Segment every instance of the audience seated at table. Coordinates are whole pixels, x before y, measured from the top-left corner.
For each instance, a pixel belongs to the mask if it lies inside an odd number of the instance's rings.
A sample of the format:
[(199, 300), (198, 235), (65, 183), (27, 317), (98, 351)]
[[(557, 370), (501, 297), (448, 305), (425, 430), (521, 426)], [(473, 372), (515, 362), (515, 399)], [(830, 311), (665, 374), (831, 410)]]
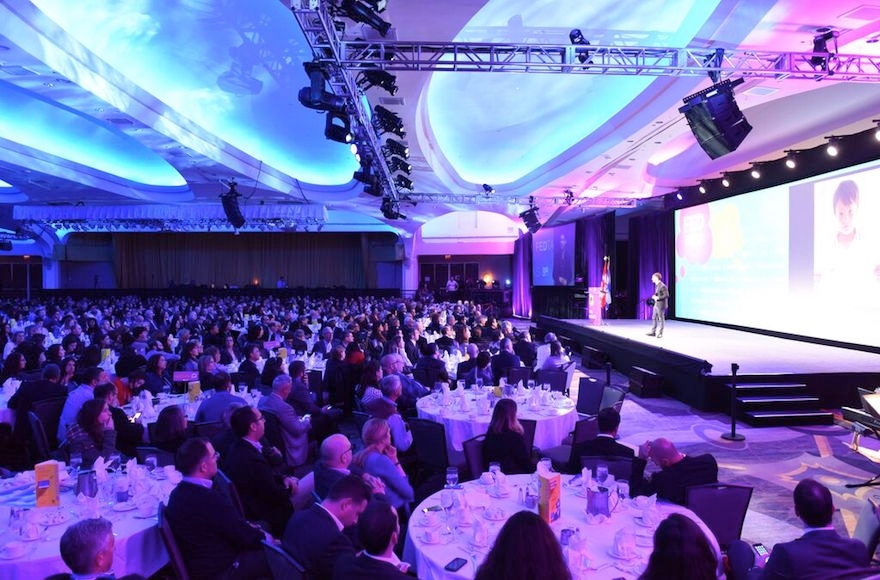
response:
[[(47, 364), (42, 371), (42, 378), (35, 381), (29, 381), (22, 383), (17, 391), (10, 398), (7, 403), (8, 408), (16, 411), (16, 418), (15, 431), (19, 436), (20, 441), (26, 439), (30, 433), (28, 418), (28, 412), (33, 411), (34, 403), (45, 400), (68, 397), (67, 389), (60, 384), (61, 370), (56, 364)], [(13, 352), (10, 358), (18, 354)]]
[(367, 412), (373, 417), (385, 420), (388, 424), (391, 432), (393, 446), (400, 452), (408, 451), (413, 443), (413, 438), (408, 426), (399, 412), (397, 405), (402, 393), (402, 385), (399, 375), (389, 375), (382, 378), (379, 385), (382, 393), (382, 398), (372, 400), (364, 406)]
[(93, 391), (96, 385), (109, 382), (106, 372), (102, 369), (98, 367), (89, 368), (84, 371), (82, 383), (74, 390), (69, 393), (66, 400), (60, 416), (57, 435), (59, 444), (63, 443), (66, 437), (68, 429), (75, 423), (79, 410), (85, 402), (94, 399)]
[(136, 457), (136, 447), (143, 445), (144, 425), (139, 422), (131, 422), (123, 409), (119, 407), (116, 386), (111, 382), (95, 386), (93, 393), (96, 400), (105, 400), (110, 411), (116, 433), (116, 446), (120, 452), (129, 457)]
[(270, 386), (278, 375), (286, 374), (284, 360), (279, 357), (276, 357), (266, 360), (260, 375), (260, 385)]
[(345, 435), (337, 433), (329, 436), (321, 443), (318, 461), (315, 462), (313, 472), (314, 490), (319, 498), (324, 498), (334, 483), (343, 477), (353, 473), (360, 476), (371, 489), (372, 494), (384, 494), (385, 489), (384, 485), (379, 479), (364, 472), (362, 468), (352, 466), (353, 454), (353, 445)]
[(543, 370), (560, 370), (561, 366), (571, 361), (570, 359), (564, 350), (561, 343), (557, 340), (550, 343), (550, 354), (544, 361), (540, 369)]
[(263, 447), (260, 441), (263, 437), (265, 429), (264, 419), (260, 410), (247, 406), (234, 410), (230, 420), (231, 427), (237, 438), (222, 461), (224, 470), (235, 485), (244, 506), (246, 516), (249, 520), (267, 523), (270, 532), (277, 537), (281, 535), (293, 511), (291, 500), (297, 491), (298, 481), (295, 477), (283, 477), (277, 474), (263, 453)]
[(219, 578), (242, 580), (270, 577), (261, 542), (265, 539), (272, 540), (271, 536), (244, 519), (233, 505), (229, 497), (215, 488), (212, 482), (217, 473), (217, 454), (210, 442), (200, 438), (194, 438), (184, 442), (175, 456), (175, 468), (185, 476), (171, 493), (165, 515), (181, 551), (189, 576), (194, 580), (213, 580)]
[(515, 341), (514, 346), (514, 353), (519, 356), (524, 367), (530, 368), (534, 368), (537, 355), (537, 346), (531, 341), (531, 333), (527, 330), (522, 332), (518, 340)]
[(705, 484), (717, 482), (718, 467), (715, 458), (710, 454), (704, 454), (696, 456), (688, 456), (678, 451), (672, 442), (664, 438), (659, 438), (653, 441), (648, 441), (640, 447), (638, 456), (643, 459), (650, 459), (660, 470), (644, 481), (639, 492), (644, 495), (651, 495), (656, 493), (659, 499), (663, 499), (681, 505), (685, 503), (685, 491), (688, 486)]
[(398, 408), (402, 414), (415, 409), (416, 401), (430, 392), (430, 389), (404, 373), (405, 362), (404, 357), (398, 354), (392, 353), (383, 356), (381, 360), (382, 371), (385, 376), (392, 375), (397, 375), (400, 379), (402, 387), (402, 393), (398, 403)]
[(91, 467), (95, 460), (100, 456), (107, 460), (113, 453), (119, 453), (116, 447), (116, 433), (111, 413), (105, 400), (93, 398), (85, 402), (78, 412), (76, 422), (67, 432), (64, 448), (68, 455), (78, 453), (82, 455), (82, 467), (87, 468)]
[(187, 418), (184, 409), (181, 405), (169, 405), (161, 410), (156, 421), (154, 432), (154, 439), (150, 442), (153, 446), (173, 454), (177, 451), (180, 446), (185, 440), (187, 436)]
[(499, 385), (500, 378), (505, 375), (510, 368), (521, 368), (521, 360), (513, 351), (513, 345), (511, 339), (505, 338), (499, 342), (500, 352), (491, 359), (491, 365), (493, 380), (492, 384)]
[(379, 479), (385, 486), (385, 494), (389, 502), (399, 510), (403, 509), (408, 512), (409, 504), (414, 498), (414, 491), (397, 457), (397, 450), (391, 443), (391, 433), (388, 423), (382, 419), (373, 418), (367, 421), (363, 427), (362, 438), (365, 448), (354, 456), (352, 464), (365, 472)]
[(21, 374), (25, 371), (27, 363), (25, 356), (20, 351), (12, 351), (9, 355), (5, 357), (2, 372), (0, 372), (0, 385), (4, 385), (10, 378), (19, 379)]
[(302, 511), (295, 513), (288, 523), (282, 541), (282, 547), (304, 566), (308, 573), (317, 578), (328, 578), (332, 576), (334, 566), (340, 557), (355, 554), (357, 548), (343, 530), (356, 524), (359, 516), (364, 510), (371, 495), (371, 490), (358, 475), (346, 475), (337, 480), (331, 487), (323, 500)]
[[(436, 381), (449, 382), (449, 377), (445, 365), (440, 358), (440, 352), (436, 343), (430, 343), (421, 348), (421, 355), (414, 366), (413, 370), (423, 372), (428, 376), (436, 377)], [(424, 386), (429, 388), (433, 388), (433, 384)]]
[(542, 368), (545, 361), (550, 355), (550, 346), (552, 343), (557, 341), (557, 336), (552, 332), (547, 332), (544, 336), (543, 344), (537, 346), (536, 351), (535, 368), (539, 369)]
[(835, 510), (830, 489), (810, 478), (801, 480), (795, 488), (793, 494), (795, 514), (804, 522), (804, 534), (794, 541), (777, 543), (773, 548), (765, 566), (763, 558), (756, 565), (755, 556), (751, 546), (740, 540), (734, 541), (728, 550), (731, 573), (727, 576), (732, 580), (786, 579), (817, 580), (835, 577), (859, 578), (876, 576), (877, 569), (867, 568), (871, 557), (861, 540), (845, 538), (837, 534), (832, 524), (832, 517)]
[[(113, 578), (111, 570), (113, 566), (115, 543), (115, 539), (112, 524), (109, 520), (101, 518), (82, 520), (70, 525), (61, 536), (59, 548), (62, 559), (73, 574), (61, 573), (48, 576), (45, 580), (76, 580), (94, 578)], [(141, 576), (134, 574), (118, 577), (118, 580), (140, 580)]]
[(653, 542), (654, 544), (647, 568), (639, 578), (641, 580), (667, 580), (672, 578), (684, 580), (715, 580), (718, 576), (718, 563), (715, 552), (709, 540), (698, 525), (684, 514), (672, 513), (660, 523), (654, 534)]
[(308, 432), (310, 428), (310, 421), (304, 417), (299, 417), (294, 409), (286, 400), (290, 393), (292, 385), (292, 378), (284, 373), (276, 376), (272, 384), (272, 392), (259, 400), (258, 407), (263, 412), (270, 413), (277, 419), (281, 432), (286, 456), (285, 461), (288, 468), (296, 468), (306, 463), (308, 459), (309, 445)]
[(207, 422), (215, 422), (220, 421), (224, 410), (233, 402), (245, 403), (244, 399), (231, 393), (232, 384), (230, 375), (224, 371), (218, 371), (214, 377), (213, 383), (214, 389), (213, 395), (209, 398), (201, 402), (195, 416), (196, 423)]
[(381, 366), (378, 361), (373, 360), (365, 363), (361, 376), (360, 381), (356, 387), (356, 394), (360, 399), (362, 407), (365, 407), (369, 402), (382, 396), (381, 391), (378, 386), (380, 381), (383, 377), (383, 372)]
[(231, 417), (234, 412), (241, 407), (248, 406), (244, 400), (231, 402), (222, 412), (220, 420), (223, 425), (223, 429), (212, 438), (211, 442), (217, 452), (220, 454), (221, 458), (227, 456), (229, 450), (238, 439), (231, 427)]
[(595, 438), (577, 444), (573, 456), (577, 465), (569, 465), (570, 473), (580, 473), (580, 458), (584, 456), (602, 456), (635, 457), (635, 451), (631, 448), (616, 441), (621, 420), (619, 412), (611, 406), (600, 411), (597, 417), (598, 434)]
[(466, 355), (467, 359), (459, 363), (456, 372), (456, 379), (461, 380), (472, 371), (476, 364), (476, 359), (479, 353), (479, 347), (475, 344), (468, 344), (465, 348), (464, 354)]
[(571, 574), (564, 558), (560, 544), (553, 531), (546, 522), (533, 512), (527, 511), (519, 511), (510, 517), (502, 527), (490, 551), (476, 573), (475, 580), (531, 580), (539, 578), (570, 580)]
[(487, 351), (480, 351), (476, 356), (474, 366), (462, 376), (457, 377), (457, 380), (464, 380), (466, 385), (474, 385), (481, 381), (483, 385), (490, 385), (494, 384), (494, 380), (491, 367), (491, 354)]
[(411, 569), (410, 565), (400, 560), (394, 551), (401, 533), (401, 526), (398, 513), (391, 504), (382, 499), (375, 498), (370, 501), (358, 520), (358, 537), (364, 550), (356, 556), (352, 554), (341, 558), (334, 567), (332, 579), (337, 580), (391, 580), (408, 579), (415, 576), (415, 571)]
[(535, 470), (531, 458), (531, 450), (527, 448), (526, 442), (523, 435), (523, 428), (517, 418), (517, 403), (511, 399), (500, 399), (495, 406), (485, 439), (483, 443), (484, 469), (488, 467), (489, 463), (496, 462), (500, 463), (501, 471), (506, 474), (518, 474), (531, 473)]
[(171, 383), (171, 378), (167, 371), (168, 362), (166, 356), (162, 354), (153, 354), (147, 361), (144, 387), (148, 389), (153, 395), (157, 395), (167, 387), (170, 391)]
[(259, 345), (255, 343), (248, 343), (244, 350), (245, 359), (239, 366), (238, 372), (241, 376), (243, 381), (250, 387), (257, 386), (260, 382), (261, 373), (255, 362), (261, 359), (261, 350)]

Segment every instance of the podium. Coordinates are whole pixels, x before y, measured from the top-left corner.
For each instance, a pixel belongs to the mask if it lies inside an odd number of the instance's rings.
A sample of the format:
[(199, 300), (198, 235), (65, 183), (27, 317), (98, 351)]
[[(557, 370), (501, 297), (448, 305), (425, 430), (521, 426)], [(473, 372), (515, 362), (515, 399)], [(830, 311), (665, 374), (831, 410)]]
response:
[(602, 324), (602, 296), (603, 292), (601, 287), (589, 287), (587, 293), (588, 297), (587, 306), (587, 315), (590, 325), (597, 326)]

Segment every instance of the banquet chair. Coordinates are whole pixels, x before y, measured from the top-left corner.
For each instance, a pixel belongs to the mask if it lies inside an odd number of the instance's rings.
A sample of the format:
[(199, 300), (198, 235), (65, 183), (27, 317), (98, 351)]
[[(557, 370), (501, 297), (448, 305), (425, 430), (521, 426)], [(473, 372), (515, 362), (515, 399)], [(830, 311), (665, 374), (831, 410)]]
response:
[(363, 428), (365, 424), (371, 417), (369, 413), (360, 411), (353, 411), (352, 415), (357, 429), (357, 438), (360, 439), (363, 433)]
[(536, 384), (540, 384), (549, 383), (551, 391), (566, 392), (568, 385), (568, 375), (566, 372), (557, 370), (538, 370), (535, 376)]
[(579, 415), (592, 416), (596, 416), (600, 412), (605, 387), (602, 383), (591, 377), (582, 377), (579, 381), (576, 409)]
[(30, 428), (31, 434), (30, 450), (31, 458), (34, 463), (39, 463), (50, 459), (50, 451), (46, 433), (40, 420), (33, 411), (28, 412), (28, 423)]
[(468, 469), (470, 471), (471, 479), (478, 479), (482, 474), (485, 468), (483, 449), (483, 443), (486, 436), (483, 434), (464, 441), (462, 445)]
[(166, 548), (175, 575), (178, 580), (189, 580), (189, 576), (179, 547), (173, 532), (169, 525), (165, 515), (166, 507), (164, 503), (160, 503), (158, 513), (158, 525), (159, 531)]
[(874, 554), (880, 541), (880, 506), (878, 503), (880, 496), (871, 496), (864, 498), (866, 499), (859, 514), (852, 537), (863, 542), (867, 548), (868, 553), (872, 561), (874, 561)]
[(600, 406), (600, 410), (605, 408), (614, 407), (619, 412), (623, 402), (628, 392), (615, 386), (608, 386), (606, 385), (603, 390), (602, 398)]
[(730, 543), (740, 538), (744, 521), (748, 508), (753, 489), (752, 487), (719, 483), (688, 486), (685, 491), (685, 507), (693, 511), (706, 525), (715, 536), (722, 550), (726, 550)]
[(157, 461), (157, 466), (162, 467), (169, 465), (174, 465), (174, 454), (156, 447), (146, 446), (138, 446), (136, 449), (137, 463), (143, 465), (147, 456), (152, 455), (156, 457)]
[(573, 433), (571, 444), (564, 444), (547, 449), (542, 451), (541, 456), (551, 459), (554, 469), (561, 472), (569, 472), (572, 466), (578, 464), (578, 459), (575, 455), (575, 451), (579, 443), (594, 439), (598, 434), (598, 421), (596, 416), (585, 418), (577, 421)]
[(531, 453), (534, 448), (534, 442), (536, 431), (537, 421), (532, 419), (518, 419), (523, 428), (523, 436), (525, 440), (527, 450)]
[(308, 578), (305, 568), (292, 556), (282, 549), (269, 542), (264, 540), (262, 543), (265, 550), (266, 560), (274, 580), (304, 580)]
[(631, 488), (634, 491), (642, 480), (646, 464), (646, 460), (636, 457), (608, 456), (580, 456), (580, 464), (583, 469), (585, 467), (590, 469), (594, 476), (596, 472), (596, 465), (600, 464), (604, 464), (608, 466), (608, 474), (613, 475), (616, 480), (626, 480), (630, 482)]
[(524, 386), (527, 385), (528, 381), (532, 379), (533, 373), (532, 369), (528, 367), (511, 367), (506, 370), (506, 376), (508, 384), (517, 385), (521, 380)]
[(324, 398), (323, 381), (323, 373), (319, 370), (311, 370), (307, 372), (307, 377), (309, 389), (313, 394), (315, 400), (319, 406), (325, 404)]
[(240, 497), (234, 484), (228, 476), (223, 471), (218, 469), (217, 473), (213, 479), (213, 483), (218, 492), (226, 496), (229, 501), (236, 509), (242, 517), (245, 517), (244, 509)]
[(211, 440), (221, 433), (225, 428), (224, 424), (220, 421), (214, 422), (199, 422), (190, 423), (192, 426), (193, 436), (205, 438)]
[(57, 433), (60, 416), (67, 397), (58, 397), (33, 402), (33, 413), (39, 418), (45, 433), (49, 450), (52, 451), (58, 448)]
[(277, 448), (283, 458), (287, 458), (285, 441), (283, 436), (281, 423), (277, 416), (273, 413), (263, 410), (262, 415), (265, 421), (265, 431), (264, 435), (271, 445)]
[(407, 421), (413, 438), (412, 447), (415, 449), (417, 472), (414, 484), (417, 485), (425, 480), (429, 476), (445, 472), (449, 465), (449, 461), (447, 449), (445, 428), (443, 424), (430, 420), (413, 418)]
[(440, 382), (441, 378), (441, 373), (439, 369), (413, 368), (412, 375), (413, 373), (413, 379), (430, 390), (434, 388), (435, 383)]

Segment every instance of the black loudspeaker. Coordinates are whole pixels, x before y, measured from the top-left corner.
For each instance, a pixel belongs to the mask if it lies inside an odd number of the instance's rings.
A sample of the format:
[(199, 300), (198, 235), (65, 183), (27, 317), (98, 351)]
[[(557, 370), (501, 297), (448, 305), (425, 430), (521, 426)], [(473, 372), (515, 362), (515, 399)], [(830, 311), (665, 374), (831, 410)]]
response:
[(728, 85), (712, 93), (707, 94), (681, 108), (680, 112), (684, 113), (693, 133), (703, 150), (713, 159), (720, 157), (737, 149), (752, 129), (745, 117), (736, 104), (732, 89)]
[(238, 193), (228, 193), (230, 194), (221, 195), (221, 199), (224, 211), (227, 218), (230, 223), (235, 229), (239, 229), (243, 227), (245, 223), (245, 219), (239, 206)]
[(519, 217), (523, 220), (524, 224), (531, 233), (537, 232), (542, 226), (538, 218), (536, 208), (532, 208), (519, 214)]
[(662, 396), (663, 378), (659, 375), (647, 369), (640, 367), (633, 367), (629, 377), (629, 391), (640, 398), (657, 397)]

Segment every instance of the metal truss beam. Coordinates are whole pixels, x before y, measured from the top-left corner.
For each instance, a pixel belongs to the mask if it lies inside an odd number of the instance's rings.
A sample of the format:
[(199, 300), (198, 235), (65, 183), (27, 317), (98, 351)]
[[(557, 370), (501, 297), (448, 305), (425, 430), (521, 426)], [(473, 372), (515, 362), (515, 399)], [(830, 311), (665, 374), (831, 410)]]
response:
[[(400, 202), (433, 203), (438, 203), (462, 205), (473, 205), (490, 206), (523, 204), (522, 198), (480, 194), (430, 193), (415, 192), (411, 193), (400, 193)], [(536, 204), (542, 206), (566, 206), (592, 208), (627, 208), (636, 207), (637, 201), (631, 198), (610, 198), (606, 197), (594, 198), (589, 197), (570, 199), (564, 196), (542, 196), (535, 199)]]

